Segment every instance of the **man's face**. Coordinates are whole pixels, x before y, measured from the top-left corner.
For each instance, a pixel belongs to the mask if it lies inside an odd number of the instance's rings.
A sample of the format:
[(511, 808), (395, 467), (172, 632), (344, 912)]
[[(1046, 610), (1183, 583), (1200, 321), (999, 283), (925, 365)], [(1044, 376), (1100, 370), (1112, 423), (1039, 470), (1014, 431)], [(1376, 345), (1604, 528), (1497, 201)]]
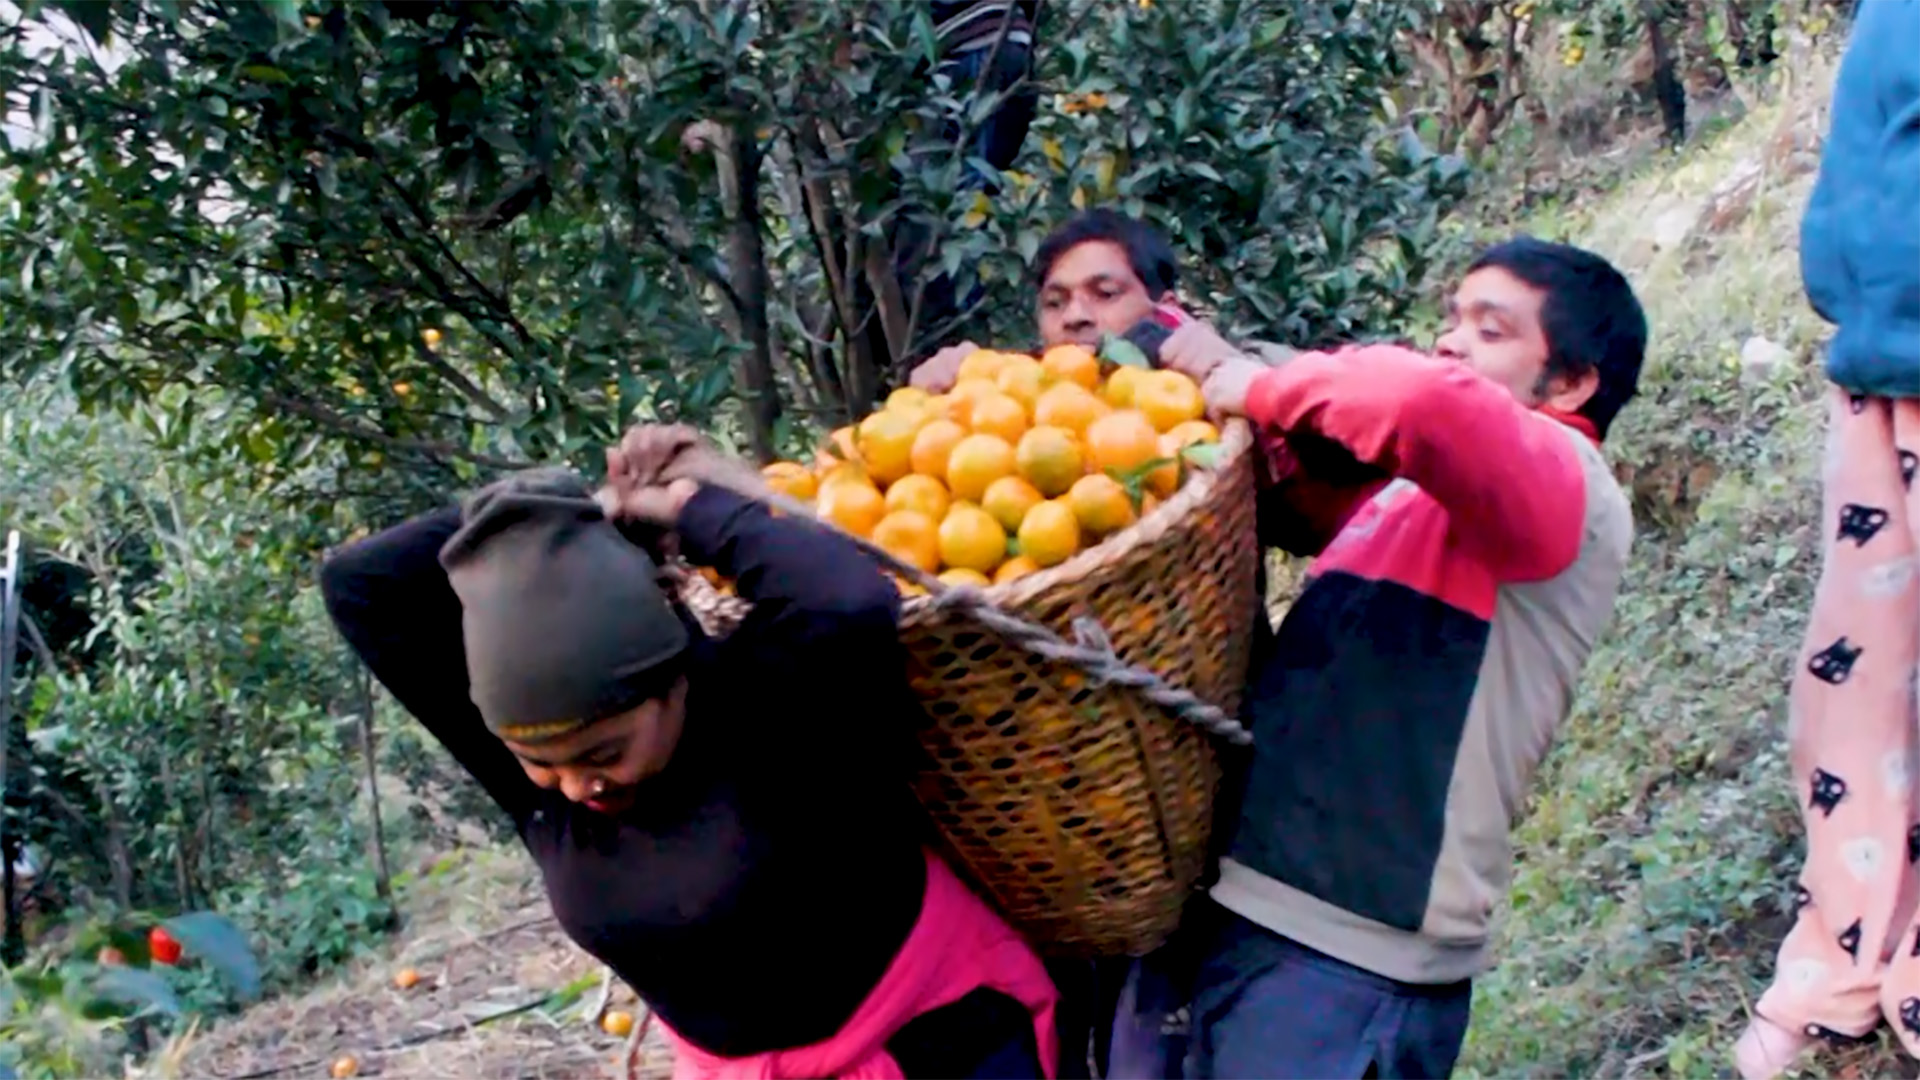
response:
[(1532, 408), (1550, 406), (1569, 413), (1577, 410), (1592, 394), (1598, 383), (1597, 373), (1589, 372), (1580, 376), (1548, 376), (1549, 344), (1541, 321), (1546, 294), (1503, 269), (1490, 267), (1471, 272), (1462, 282), (1448, 303), (1448, 325), (1434, 345), (1437, 355), (1459, 362), (1508, 389), (1518, 401)]
[(1038, 322), (1045, 347), (1071, 343), (1097, 349), (1105, 334), (1122, 334), (1152, 314), (1158, 299), (1152, 296), (1133, 269), (1123, 246), (1109, 241), (1089, 241), (1068, 249), (1053, 263), (1040, 290)]

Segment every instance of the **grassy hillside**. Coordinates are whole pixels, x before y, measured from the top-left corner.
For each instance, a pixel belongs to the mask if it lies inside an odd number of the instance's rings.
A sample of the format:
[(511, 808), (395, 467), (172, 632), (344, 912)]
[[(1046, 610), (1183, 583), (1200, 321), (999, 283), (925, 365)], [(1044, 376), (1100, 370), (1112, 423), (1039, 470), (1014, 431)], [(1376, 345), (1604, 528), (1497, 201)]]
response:
[[(1822, 424), (1819, 351), (1828, 330), (1805, 305), (1797, 267), (1797, 227), (1812, 180), (1831, 69), (1824, 64), (1800, 76), (1807, 93), (1767, 105), (1682, 156), (1653, 163), (1586, 208), (1536, 216), (1533, 231), (1589, 245), (1617, 260), (1633, 279), (1651, 316), (1653, 339), (1642, 395), (1610, 439), (1621, 476), (1631, 482), (1640, 534), (1612, 633), (1592, 662), (1576, 712), (1538, 782), (1533, 810), (1520, 833), (1502, 966), (1481, 984), (1463, 1072), (1473, 1075), (1715, 1075), (1727, 1069), (1727, 1051), (1770, 972), (1801, 850), (1785, 755), (1786, 687), (1817, 572), (1817, 470)], [(1888, 1075), (1900, 1067), (1889, 1038), (1811, 1061), (1808, 1075)]]

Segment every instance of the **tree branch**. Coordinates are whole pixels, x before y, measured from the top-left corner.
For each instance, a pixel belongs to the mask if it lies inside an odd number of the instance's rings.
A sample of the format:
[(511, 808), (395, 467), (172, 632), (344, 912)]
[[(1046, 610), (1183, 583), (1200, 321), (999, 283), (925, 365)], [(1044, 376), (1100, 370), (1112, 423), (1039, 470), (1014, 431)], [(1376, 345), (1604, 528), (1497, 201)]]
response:
[(396, 436), (356, 421), (322, 405), (269, 390), (251, 391), (264, 405), (303, 417), (336, 432), (398, 452), (412, 454), (443, 462), (453, 458), (492, 468), (517, 469), (529, 467), (530, 462), (481, 454), (447, 443)]

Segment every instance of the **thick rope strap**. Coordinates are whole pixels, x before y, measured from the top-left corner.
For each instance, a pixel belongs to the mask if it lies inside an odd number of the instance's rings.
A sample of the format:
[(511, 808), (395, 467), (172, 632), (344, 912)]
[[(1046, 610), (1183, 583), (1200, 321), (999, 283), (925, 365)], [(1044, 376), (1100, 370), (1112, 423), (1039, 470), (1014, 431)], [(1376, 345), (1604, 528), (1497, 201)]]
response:
[(1093, 682), (1128, 687), (1211, 734), (1239, 746), (1252, 745), (1252, 733), (1236, 719), (1188, 691), (1172, 685), (1153, 672), (1128, 664), (1117, 655), (1103, 626), (1089, 615), (1074, 619), (1075, 642), (1065, 641), (1048, 629), (1010, 614), (993, 605), (976, 586), (957, 586), (932, 595), (931, 603), (937, 610), (961, 612), (1012, 642), (1047, 659), (1078, 666)]

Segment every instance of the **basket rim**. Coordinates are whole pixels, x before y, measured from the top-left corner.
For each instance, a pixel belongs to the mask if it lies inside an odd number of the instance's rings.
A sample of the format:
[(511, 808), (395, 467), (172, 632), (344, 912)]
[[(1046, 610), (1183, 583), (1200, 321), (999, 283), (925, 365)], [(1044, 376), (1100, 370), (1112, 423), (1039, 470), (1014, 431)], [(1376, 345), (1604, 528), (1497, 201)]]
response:
[[(1057, 587), (1080, 580), (1099, 567), (1128, 559), (1137, 551), (1156, 544), (1199, 508), (1212, 503), (1216, 490), (1253, 449), (1254, 439), (1250, 423), (1242, 417), (1230, 417), (1224, 425), (1220, 442), (1223, 457), (1215, 467), (1199, 471), (1196, 477), (1147, 515), (1124, 530), (1054, 566), (983, 590), (984, 595), (1005, 607), (1020, 609)], [(902, 623), (918, 618), (932, 608), (934, 597), (916, 595), (903, 598)]]

